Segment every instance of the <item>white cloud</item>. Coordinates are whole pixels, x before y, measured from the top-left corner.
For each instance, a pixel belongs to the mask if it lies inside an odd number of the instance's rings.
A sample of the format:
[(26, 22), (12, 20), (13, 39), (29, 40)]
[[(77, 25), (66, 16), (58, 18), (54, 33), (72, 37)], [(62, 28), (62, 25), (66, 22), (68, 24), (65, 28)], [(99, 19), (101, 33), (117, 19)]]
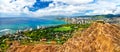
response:
[[(99, 0), (95, 3), (89, 3), (87, 2), (83, 4), (84, 3), (79, 3), (79, 5), (77, 5), (76, 6), (77, 2), (65, 0), (66, 1), (62, 1), (60, 2), (64, 2), (68, 4), (71, 2), (72, 2), (76, 3), (76, 4), (71, 3), (71, 4), (67, 6), (63, 5), (58, 5), (58, 3), (57, 3), (58, 1), (55, 1), (55, 5), (56, 3), (57, 5), (58, 6), (51, 4), (50, 7), (47, 8), (42, 10), (38, 10), (37, 12), (33, 12), (33, 14), (35, 14), (37, 16), (51, 15), (71, 15), (77, 13), (84, 13), (86, 15), (97, 15), (101, 14), (99, 15), (104, 14), (114, 14), (113, 10), (114, 12), (115, 10), (118, 11), (120, 11), (116, 9), (116, 5), (119, 5), (115, 3), (117, 2), (109, 1), (105, 0), (107, 1), (104, 0)], [(94, 12), (85, 12), (88, 10), (92, 10)], [(52, 5), (53, 8), (51, 8)], [(118, 13), (117, 11), (116, 13)]]
[(120, 7), (117, 7), (115, 11), (114, 10), (114, 14), (120, 14)]
[[(35, 12), (29, 11), (29, 10), (28, 8), (24, 8), (24, 6), (31, 6), (32, 8), (33, 3), (34, 5), (35, 0), (18, 0), (14, 2), (10, 3), (8, 3), (12, 0), (0, 0), (0, 13), (10, 14), (14, 14), (19, 15), (22, 13), (24, 13), (28, 15), (28, 16), (32, 16), (37, 17), (41, 16), (56, 15), (72, 15), (78, 13), (76, 14), (83, 13), (85, 14), (83, 15), (92, 15), (107, 14), (120, 14), (120, 6), (117, 5), (120, 5), (120, 0), (95, 0), (97, 1), (93, 0), (43, 0), (44, 2), (49, 1), (53, 1), (53, 3), (49, 4), (49, 7), (42, 9), (40, 9)], [(91, 10), (93, 12), (86, 12), (87, 10)], [(65, 3), (69, 5), (61, 4), (61, 3)], [(58, 2), (62, 2), (60, 3)]]
[(69, 4), (82, 4), (86, 3), (93, 2), (93, 0), (40, 0), (44, 2), (46, 1), (50, 1), (59, 2), (63, 2)]
[(54, 0), (54, 2), (63, 2), (69, 4), (83, 4), (88, 3), (94, 1), (92, 0)]
[(33, 5), (33, 3), (36, 1), (32, 0), (19, 0), (12, 2), (10, 1), (12, 0), (0, 0), (0, 13), (10, 14), (19, 15), (22, 13), (23, 13), (24, 9), (25, 11), (24, 6), (28, 6)]

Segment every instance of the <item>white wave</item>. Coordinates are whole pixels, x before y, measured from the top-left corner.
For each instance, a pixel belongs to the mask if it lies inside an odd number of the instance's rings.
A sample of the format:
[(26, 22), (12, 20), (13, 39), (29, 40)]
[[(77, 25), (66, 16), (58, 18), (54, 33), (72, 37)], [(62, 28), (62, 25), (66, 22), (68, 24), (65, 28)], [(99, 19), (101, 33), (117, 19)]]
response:
[(12, 30), (10, 29), (2, 29), (4, 30), (0, 30), (0, 32), (6, 32)]

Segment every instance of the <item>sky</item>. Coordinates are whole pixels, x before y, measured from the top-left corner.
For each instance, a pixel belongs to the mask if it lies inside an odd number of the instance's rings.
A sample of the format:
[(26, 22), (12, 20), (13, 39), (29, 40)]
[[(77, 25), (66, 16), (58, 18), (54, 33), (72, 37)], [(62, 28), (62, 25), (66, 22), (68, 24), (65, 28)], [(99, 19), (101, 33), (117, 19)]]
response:
[(91, 15), (96, 15), (111, 14), (120, 14), (120, 0), (0, 0), (0, 17), (35, 17), (50, 16), (76, 16)]

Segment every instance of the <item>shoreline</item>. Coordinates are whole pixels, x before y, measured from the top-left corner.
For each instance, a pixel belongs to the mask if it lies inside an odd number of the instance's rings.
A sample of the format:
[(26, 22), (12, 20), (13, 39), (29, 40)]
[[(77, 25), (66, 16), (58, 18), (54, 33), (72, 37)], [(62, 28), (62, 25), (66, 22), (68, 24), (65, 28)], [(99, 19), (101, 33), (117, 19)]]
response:
[[(35, 30), (42, 29), (46, 28), (51, 27), (62, 25), (65, 25), (63, 24), (55, 24), (57, 25), (53, 24), (55, 25), (51, 24), (53, 25), (46, 25), (48, 26), (42, 25), (39, 26), (38, 24), (36, 27), (32, 27), (21, 30), (19, 28), (18, 30), (6, 29), (1, 30), (1, 32), (0, 33), (3, 33), (4, 34), (0, 34), (1, 35), (0, 36), (8, 34), (14, 34), (20, 32), (30, 31)], [(2, 31), (3, 31), (4, 32), (2, 32)], [(11, 31), (11, 32), (10, 33), (10, 31)], [(14, 32), (13, 33), (13, 31), (14, 31)]]
[[(0, 36), (4, 35), (8, 33), (9, 34), (10, 33), (10, 34), (13, 34), (20, 30), (20, 31), (25, 31), (25, 30), (35, 30), (35, 29), (43, 28), (43, 27), (57, 26), (57, 25), (67, 24), (65, 21), (62, 20), (58, 20), (58, 19), (50, 19), (49, 20), (47, 19), (46, 21), (45, 19), (40, 19), (39, 18), (37, 19), (37, 18), (32, 18), (32, 19), (24, 19), (23, 18), (21, 19), (21, 18), (19, 18), (20, 19), (20, 21), (16, 21), (14, 22), (14, 20), (16, 20), (16, 19), (14, 19), (12, 20), (13, 22), (10, 22), (7, 20), (8, 21), (2, 24), (2, 23), (1, 24), (0, 26), (1, 28), (0, 28)], [(10, 24), (6, 24), (6, 23), (10, 23)], [(10, 21), (11, 21), (11, 19), (9, 18), (8, 19), (10, 19)], [(2, 20), (1, 22), (3, 22)], [(22, 21), (20, 22), (20, 21)], [(6, 32), (8, 32), (6, 33)], [(6, 18), (5, 18), (6, 19)], [(18, 20), (18, 19), (17, 19)], [(6, 21), (6, 20), (5, 21)], [(14, 24), (15, 23), (15, 24)]]

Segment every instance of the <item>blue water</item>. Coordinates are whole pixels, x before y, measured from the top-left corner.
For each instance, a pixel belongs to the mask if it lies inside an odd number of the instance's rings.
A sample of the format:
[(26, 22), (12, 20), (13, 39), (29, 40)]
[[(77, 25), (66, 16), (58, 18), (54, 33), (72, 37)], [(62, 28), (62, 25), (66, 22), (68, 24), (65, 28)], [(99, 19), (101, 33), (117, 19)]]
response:
[(0, 35), (2, 35), (6, 33), (6, 32), (13, 33), (14, 33), (18, 30), (23, 30), (29, 28), (31, 28), (36, 29), (38, 25), (39, 26), (51, 26), (63, 24), (66, 24), (66, 22), (52, 18), (53, 19), (49, 18), (29, 18), (25, 17), (27, 18), (23, 18), (17, 17), (19, 18), (0, 18)]

